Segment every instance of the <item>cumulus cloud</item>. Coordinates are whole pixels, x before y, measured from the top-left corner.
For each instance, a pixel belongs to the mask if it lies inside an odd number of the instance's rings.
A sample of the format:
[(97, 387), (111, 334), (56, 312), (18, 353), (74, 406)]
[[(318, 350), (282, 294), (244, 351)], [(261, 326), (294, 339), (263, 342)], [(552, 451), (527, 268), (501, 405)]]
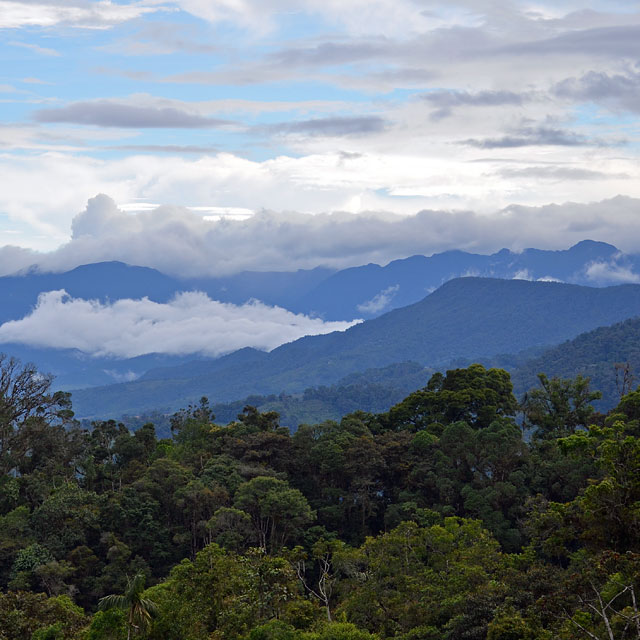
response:
[(399, 289), (399, 285), (393, 285), (377, 293), (373, 298), (357, 306), (357, 308), (360, 312), (369, 314), (378, 313), (387, 307)]
[(229, 121), (206, 117), (170, 107), (163, 108), (123, 104), (107, 100), (74, 103), (58, 108), (37, 110), (34, 114), (34, 120), (45, 123), (68, 123), (106, 127), (137, 128), (208, 128), (229, 125)]
[(73, 219), (71, 240), (55, 251), (41, 253), (10, 247), (0, 248), (0, 273), (8, 274), (36, 264), (43, 271), (64, 271), (82, 264), (111, 260), (152, 267), (177, 276), (217, 276), (249, 270), (292, 270), (322, 266), (344, 268), (373, 262), (383, 264), (395, 259), (418, 254), (426, 255), (451, 249), (489, 253), (504, 247), (517, 251), (527, 247), (563, 249), (587, 238), (608, 242), (629, 253), (635, 253), (640, 242), (640, 200), (624, 197), (588, 204), (570, 203), (537, 207), (511, 206), (488, 215), (467, 211), (424, 210), (413, 215), (401, 216), (376, 212), (356, 214), (342, 213), (310, 215), (301, 213), (264, 211), (237, 219), (221, 217), (208, 220), (188, 209), (166, 206), (135, 213), (123, 211), (106, 194), (91, 199), (85, 209)]
[(20, 320), (8, 322), (0, 326), (0, 342), (16, 342), (38, 347), (67, 348), (77, 349), (96, 356), (112, 356), (128, 358), (150, 353), (179, 354), (199, 353), (211, 356), (218, 356), (248, 346), (264, 350), (270, 350), (281, 344), (304, 336), (345, 330), (356, 322), (327, 322), (302, 315), (297, 315), (278, 307), (270, 307), (256, 301), (239, 306), (212, 300), (205, 294), (198, 292), (187, 292), (179, 294), (167, 304), (159, 304), (146, 299), (137, 300), (125, 299), (110, 304), (71, 298), (64, 290), (47, 292), (40, 295), (37, 305), (31, 314)]

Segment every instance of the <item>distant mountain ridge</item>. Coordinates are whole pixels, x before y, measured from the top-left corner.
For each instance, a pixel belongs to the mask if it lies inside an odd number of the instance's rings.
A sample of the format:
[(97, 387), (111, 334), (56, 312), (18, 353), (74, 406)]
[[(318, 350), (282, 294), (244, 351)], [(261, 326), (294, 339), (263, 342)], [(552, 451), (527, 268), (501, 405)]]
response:
[[(146, 267), (126, 265), (118, 262), (88, 264), (64, 273), (43, 273), (32, 271), (0, 278), (0, 323), (21, 319), (32, 310), (41, 292), (64, 289), (74, 298), (98, 300), (104, 304), (125, 298), (145, 298), (164, 304), (183, 291), (204, 291), (212, 299), (239, 304), (255, 299), (299, 313), (319, 316), (325, 320), (372, 319), (382, 314), (417, 302), (449, 280), (461, 275), (489, 276), (510, 279), (515, 277), (533, 280), (548, 278), (589, 285), (615, 283), (621, 278), (633, 278), (640, 260), (639, 256), (623, 256), (613, 245), (586, 240), (566, 250), (556, 251), (529, 249), (517, 253), (504, 249), (492, 255), (479, 255), (456, 250), (428, 256), (414, 256), (393, 261), (385, 266), (371, 264), (337, 271), (321, 267), (293, 272), (245, 272), (226, 277), (180, 279)], [(158, 354), (149, 354), (129, 359), (106, 357), (97, 358), (73, 349), (36, 348), (28, 345), (3, 343), (0, 349), (36, 363), (40, 369), (56, 374), (58, 387), (66, 389), (109, 384), (113, 381), (133, 379), (160, 367), (173, 367), (200, 359), (199, 367), (208, 367), (212, 360), (196, 353), (173, 356)], [(251, 358), (260, 359), (260, 355), (253, 351)]]
[(151, 268), (126, 264), (119, 262), (102, 262), (80, 266), (68, 272), (56, 273), (42, 273), (31, 271), (10, 276), (0, 277), (0, 299), (4, 302), (0, 307), (0, 323), (22, 318), (35, 306), (39, 293), (63, 289), (72, 297), (110, 302), (121, 299), (139, 299), (144, 297), (163, 304), (182, 291), (203, 291), (213, 299), (240, 304), (258, 296), (260, 291), (265, 292), (265, 302), (285, 306), (292, 300), (316, 285), (322, 280), (334, 273), (333, 270), (321, 268), (291, 272), (246, 272), (223, 278), (201, 278), (181, 279), (170, 276)]
[(640, 315), (640, 285), (622, 285), (600, 289), (560, 283), (471, 278), (451, 280), (418, 303), (388, 313), (341, 332), (303, 338), (279, 347), (268, 354), (251, 350), (242, 350), (211, 363), (199, 362), (191, 368), (190, 364), (148, 373), (136, 382), (74, 391), (74, 403), (82, 417), (116, 412), (133, 414), (156, 408), (177, 408), (206, 394), (214, 402), (232, 401), (249, 395), (299, 391), (310, 387), (332, 384), (352, 373), (410, 360), (429, 367), (442, 366), (456, 358), (480, 358), (502, 353), (514, 353), (531, 347), (556, 344), (589, 330)]
[[(343, 270), (329, 276), (297, 302), (293, 310), (317, 313), (328, 319), (345, 319), (355, 317), (373, 318), (382, 312), (414, 303), (449, 280), (459, 277), (468, 276), (533, 280), (548, 279), (589, 286), (619, 284), (616, 278), (597, 280), (589, 276), (589, 268), (595, 263), (607, 264), (614, 259), (619, 259), (630, 269), (634, 269), (639, 260), (630, 256), (622, 257), (617, 248), (606, 243), (585, 240), (566, 250), (555, 251), (530, 249), (517, 253), (504, 249), (492, 255), (473, 254), (458, 250), (445, 252), (427, 257), (418, 255), (390, 262), (385, 267), (373, 264)], [(376, 307), (376, 297), (389, 299), (385, 306)]]
[(547, 278), (569, 283), (591, 286), (620, 284), (620, 272), (609, 274), (606, 270), (598, 272), (598, 278), (590, 277), (589, 269), (594, 264), (607, 264), (614, 260), (631, 272), (640, 264), (639, 256), (624, 256), (613, 246), (606, 243), (585, 240), (568, 249), (559, 251), (530, 249), (517, 253), (504, 249), (492, 255), (475, 254), (457, 250), (426, 256), (417, 255), (393, 261), (384, 266), (370, 264), (337, 271), (322, 267), (292, 272), (245, 272), (218, 278), (176, 278), (147, 267), (127, 265), (119, 262), (107, 262), (84, 265), (64, 273), (41, 273), (32, 271), (0, 278), (0, 323), (24, 317), (35, 304), (40, 292), (65, 289), (72, 297), (110, 301), (126, 298), (147, 298), (157, 302), (166, 302), (178, 292), (196, 290), (206, 292), (212, 299), (239, 304), (255, 299), (299, 313), (312, 314), (330, 320), (370, 319), (387, 311), (417, 302), (447, 281), (458, 277), (469, 276), (537, 280)]

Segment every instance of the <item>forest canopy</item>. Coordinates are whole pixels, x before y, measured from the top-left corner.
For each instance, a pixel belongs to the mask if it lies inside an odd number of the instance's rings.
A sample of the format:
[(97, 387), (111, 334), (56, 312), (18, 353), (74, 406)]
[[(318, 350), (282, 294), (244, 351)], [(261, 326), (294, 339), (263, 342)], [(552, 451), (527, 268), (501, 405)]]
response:
[(591, 403), (599, 397), (586, 379), (539, 378), (539, 385), (518, 402), (507, 371), (477, 364), (432, 375), (426, 385), (383, 413), (353, 412), (337, 421), (300, 425), (294, 433), (280, 425), (278, 414), (246, 406), (229, 425), (218, 424), (206, 398), (171, 417), (171, 438), (158, 438), (151, 422), (132, 431), (116, 420), (96, 421), (88, 429), (73, 420), (69, 395), (51, 393), (50, 379), (7, 357), (0, 360), (0, 640), (98, 639), (371, 640), (394, 637), (402, 640), (640, 638), (640, 390), (627, 393), (607, 416), (595, 412)]

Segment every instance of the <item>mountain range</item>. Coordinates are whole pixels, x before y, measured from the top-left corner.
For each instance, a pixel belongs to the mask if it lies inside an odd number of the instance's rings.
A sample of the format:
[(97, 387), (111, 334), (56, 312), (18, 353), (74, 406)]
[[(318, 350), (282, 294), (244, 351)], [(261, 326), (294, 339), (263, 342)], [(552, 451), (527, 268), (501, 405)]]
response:
[[(64, 289), (71, 297), (108, 304), (123, 299), (145, 299), (166, 304), (182, 291), (202, 291), (214, 300), (239, 305), (253, 299), (326, 320), (365, 319), (347, 332), (307, 337), (266, 352), (246, 348), (216, 359), (197, 353), (149, 353), (133, 358), (93, 355), (77, 349), (42, 348), (26, 344), (2, 343), (0, 349), (55, 375), (57, 389), (74, 390), (74, 401), (80, 416), (135, 414), (152, 409), (174, 410), (205, 394), (215, 402), (233, 402), (252, 394), (299, 393), (305, 389), (341, 385), (346, 376), (361, 375), (363, 371), (385, 371), (388, 366), (412, 360), (419, 369), (445, 367), (459, 359), (489, 359), (502, 354), (553, 345), (600, 326), (605, 326), (639, 314), (637, 285), (604, 286), (638, 279), (634, 272), (640, 264), (640, 256), (624, 255), (610, 244), (585, 240), (564, 251), (528, 249), (518, 253), (504, 249), (490, 256), (457, 251), (398, 259), (384, 266), (370, 264), (337, 271), (323, 267), (292, 272), (246, 272), (218, 278), (178, 278), (150, 268), (114, 262), (88, 264), (64, 273), (41, 273), (33, 269), (0, 278), (0, 324), (28, 316), (44, 292)], [(416, 377), (395, 382), (386, 388), (407, 393)]]
[(398, 309), (340, 332), (303, 338), (281, 346), (268, 353), (246, 348), (211, 362), (201, 361), (151, 370), (134, 382), (78, 390), (73, 393), (74, 404), (80, 415), (88, 417), (127, 413), (134, 414), (153, 409), (174, 410), (205, 395), (215, 402), (236, 400), (252, 394), (292, 393), (316, 386), (333, 384), (349, 374), (411, 360), (423, 366), (443, 367), (457, 358), (480, 359), (503, 353), (514, 353), (534, 347), (551, 346), (593, 329), (640, 315), (640, 284), (598, 288), (551, 282), (537, 282), (469, 277), (451, 280), (418, 303)]
[(589, 286), (607, 286), (620, 283), (622, 278), (635, 282), (634, 270), (640, 263), (640, 256), (624, 255), (611, 244), (585, 240), (566, 250), (557, 251), (530, 249), (517, 253), (504, 249), (492, 255), (483, 255), (457, 251), (449, 251), (428, 257), (419, 255), (393, 261), (384, 266), (370, 264), (337, 271), (322, 267), (292, 272), (244, 272), (220, 278), (177, 278), (147, 267), (126, 265), (118, 262), (87, 264), (64, 273), (42, 273), (32, 270), (0, 278), (0, 323), (24, 317), (35, 305), (41, 292), (64, 289), (71, 297), (98, 300), (102, 302), (146, 297), (155, 302), (166, 302), (181, 291), (202, 291), (215, 300), (239, 304), (255, 298), (269, 305), (277, 305), (297, 313), (313, 314), (328, 320), (370, 319), (390, 310), (416, 302), (448, 280), (463, 276), (489, 277), (507, 279), (552, 280)]

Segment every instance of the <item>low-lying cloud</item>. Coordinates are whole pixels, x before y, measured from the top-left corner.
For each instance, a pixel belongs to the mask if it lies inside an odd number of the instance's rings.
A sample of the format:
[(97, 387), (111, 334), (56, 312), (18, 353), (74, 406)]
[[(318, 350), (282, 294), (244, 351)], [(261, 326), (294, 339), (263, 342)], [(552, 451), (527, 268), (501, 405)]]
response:
[(197, 353), (212, 356), (219, 356), (247, 346), (263, 350), (270, 350), (282, 344), (305, 336), (345, 330), (357, 322), (327, 322), (254, 301), (239, 306), (212, 300), (202, 292), (186, 292), (179, 294), (166, 305), (145, 299), (122, 299), (108, 305), (95, 301), (72, 298), (63, 290), (42, 293), (33, 312), (21, 320), (7, 322), (0, 326), (0, 342), (22, 343), (31, 346), (78, 350), (96, 356), (111, 356), (128, 358), (150, 353), (177, 354)]
[(615, 259), (610, 261), (599, 261), (591, 263), (586, 270), (586, 277), (598, 285), (603, 284), (617, 283), (622, 284), (631, 283), (635, 284), (640, 283), (640, 275), (634, 271), (632, 265), (625, 264)]
[(357, 308), (360, 312), (369, 314), (378, 313), (385, 309), (389, 304), (400, 288), (399, 285), (393, 285), (377, 293), (373, 298), (357, 306)]

